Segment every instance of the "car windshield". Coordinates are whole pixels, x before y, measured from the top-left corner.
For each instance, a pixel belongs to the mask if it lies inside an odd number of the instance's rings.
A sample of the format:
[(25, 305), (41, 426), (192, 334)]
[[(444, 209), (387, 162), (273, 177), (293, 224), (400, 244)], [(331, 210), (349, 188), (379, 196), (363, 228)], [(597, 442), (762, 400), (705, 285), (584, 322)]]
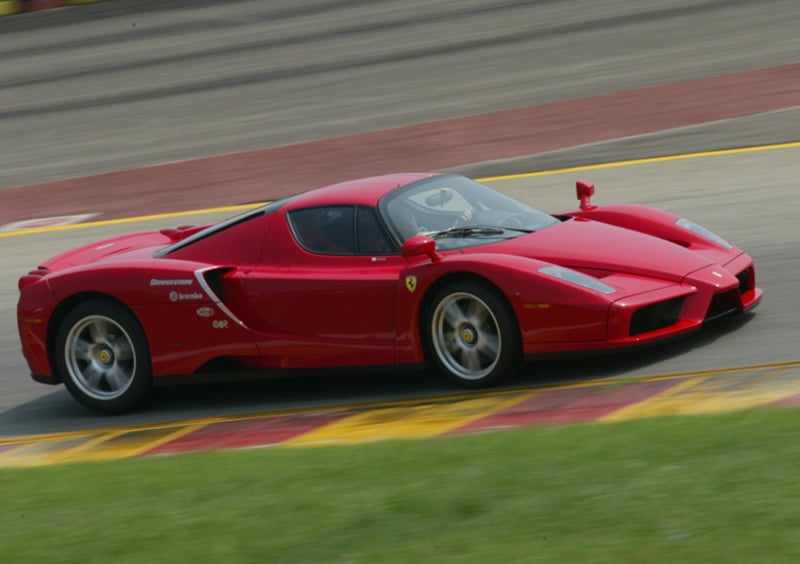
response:
[(379, 203), (379, 209), (386, 223), (400, 242), (418, 234), (426, 234), (437, 240), (437, 247), (443, 250), (466, 247), (515, 237), (541, 230), (558, 223), (557, 219), (465, 177), (457, 175), (441, 175), (422, 180), (396, 190), (385, 196)]

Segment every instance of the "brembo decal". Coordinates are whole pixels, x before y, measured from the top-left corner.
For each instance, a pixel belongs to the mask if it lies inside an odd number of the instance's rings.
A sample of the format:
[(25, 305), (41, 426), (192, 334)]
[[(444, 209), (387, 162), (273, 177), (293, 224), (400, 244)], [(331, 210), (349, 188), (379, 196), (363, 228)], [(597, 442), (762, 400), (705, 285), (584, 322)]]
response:
[(188, 293), (181, 293), (176, 291), (172, 291), (169, 295), (170, 301), (174, 302), (186, 300), (199, 300), (203, 298), (203, 294), (198, 292)]

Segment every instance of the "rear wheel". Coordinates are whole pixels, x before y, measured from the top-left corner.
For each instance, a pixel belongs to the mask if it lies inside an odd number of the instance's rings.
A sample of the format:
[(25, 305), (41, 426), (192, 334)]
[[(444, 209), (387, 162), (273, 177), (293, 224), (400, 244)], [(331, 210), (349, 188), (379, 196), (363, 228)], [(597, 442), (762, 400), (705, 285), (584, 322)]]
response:
[(495, 384), (507, 378), (518, 365), (521, 357), (521, 347), (518, 327), (515, 316), (503, 298), (485, 286), (472, 282), (460, 282), (446, 286), (435, 296), (425, 324), (427, 345), (430, 356), (441, 371), (458, 384), (469, 387), (483, 387)]
[(72, 395), (80, 402), (91, 409), (105, 413), (120, 413), (132, 410), (144, 404), (152, 390), (151, 364), (145, 335), (136, 318), (126, 309), (120, 305), (105, 301), (91, 301), (80, 304), (67, 314), (60, 327), (56, 339), (55, 358), (62, 380)]

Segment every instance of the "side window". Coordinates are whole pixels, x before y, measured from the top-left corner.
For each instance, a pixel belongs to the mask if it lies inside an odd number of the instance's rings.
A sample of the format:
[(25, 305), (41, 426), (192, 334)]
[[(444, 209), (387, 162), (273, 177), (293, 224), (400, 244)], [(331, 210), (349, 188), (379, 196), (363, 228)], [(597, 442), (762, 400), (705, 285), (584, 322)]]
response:
[(295, 237), (302, 247), (312, 252), (339, 255), (352, 255), (356, 253), (355, 225), (355, 209), (351, 206), (333, 206), (327, 207), (311, 208), (291, 211), (288, 215), (289, 222)]
[(364, 255), (373, 255), (390, 254), (396, 252), (396, 250), (379, 220), (376, 212), (373, 208), (365, 207), (359, 207), (357, 218), (358, 253)]

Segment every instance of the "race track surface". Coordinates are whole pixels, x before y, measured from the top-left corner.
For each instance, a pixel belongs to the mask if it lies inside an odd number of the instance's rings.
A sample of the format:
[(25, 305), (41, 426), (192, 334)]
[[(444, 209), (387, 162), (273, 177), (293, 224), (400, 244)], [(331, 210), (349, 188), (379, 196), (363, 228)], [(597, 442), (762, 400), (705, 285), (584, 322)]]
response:
[[(420, 2), (314, 2), (299, 8), (287, 1), (177, 2), (121, 1), (12, 17), (0, 22), (0, 186), (0, 224), (82, 213), (100, 220), (213, 207), (263, 200), (352, 176), (397, 170), (450, 169), (481, 177), (551, 170), (548, 174), (492, 181), (494, 186), (550, 211), (574, 207), (574, 179), (584, 176), (598, 184), (597, 202), (626, 201), (656, 205), (687, 215), (732, 239), (754, 256), (767, 301), (737, 328), (706, 331), (693, 342), (674, 345), (650, 354), (536, 365), (522, 369), (517, 384), (535, 396), (537, 388), (616, 377), (681, 383), (679, 375), (712, 373), (730, 383), (729, 370), (766, 375), (764, 382), (782, 381), (780, 396), (751, 404), (794, 403), (798, 333), (794, 302), (798, 234), (792, 206), (799, 149), (795, 146), (635, 164), (618, 161), (798, 141), (800, 117), (800, 7), (796, 2), (646, 1)], [(119, 223), (57, 232), (8, 230), (0, 235), (0, 436), (86, 431), (110, 425), (139, 427), (183, 419), (210, 418), (376, 401), (421, 401), (453, 392), (418, 375), (267, 383), (165, 390), (148, 411), (110, 420), (91, 416), (62, 390), (31, 383), (15, 337), (15, 278), (58, 250), (114, 233), (186, 223), (184, 218)], [(561, 172), (554, 170), (614, 161), (613, 167)], [(32, 446), (6, 446), (1, 451), (21, 453)], [(191, 220), (213, 220), (226, 214), (209, 214)]]

